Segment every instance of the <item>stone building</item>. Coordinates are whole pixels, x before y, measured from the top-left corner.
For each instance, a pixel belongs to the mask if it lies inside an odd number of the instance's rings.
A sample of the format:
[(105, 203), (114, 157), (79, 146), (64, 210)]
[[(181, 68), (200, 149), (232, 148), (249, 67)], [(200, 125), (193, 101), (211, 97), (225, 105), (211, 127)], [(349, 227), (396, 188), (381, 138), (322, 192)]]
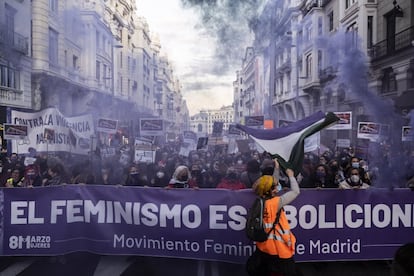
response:
[(27, 109), (31, 108), (34, 100), (31, 93), (31, 61), (30, 54), (32, 50), (31, 45), (30, 23), (31, 21), (31, 5), (30, 1), (1, 0), (0, 3), (0, 113), (1, 123), (5, 123), (6, 121), (8, 107)]
[[(156, 117), (167, 121), (167, 126), (180, 125), (175, 130), (180, 131), (188, 126), (188, 111), (179, 86), (172, 70), (167, 73), (171, 77), (166, 77), (165, 65), (170, 61), (165, 57), (161, 57), (161, 45), (158, 39), (151, 35), (149, 27), (145, 19), (137, 15), (138, 8), (134, 0), (94, 1), (44, 0), (35, 1), (0, 1), (0, 30), (0, 64), (1, 68), (0, 81), (1, 92), (0, 97), (2, 123), (6, 122), (6, 107), (24, 108), (28, 111), (37, 111), (49, 107), (57, 107), (66, 117), (89, 113), (96, 119), (103, 118), (118, 120), (122, 135), (129, 138), (139, 135), (139, 118)], [(168, 109), (173, 101), (175, 110)], [(162, 100), (171, 96), (171, 101)], [(160, 110), (171, 110), (168, 112), (160, 112)]]

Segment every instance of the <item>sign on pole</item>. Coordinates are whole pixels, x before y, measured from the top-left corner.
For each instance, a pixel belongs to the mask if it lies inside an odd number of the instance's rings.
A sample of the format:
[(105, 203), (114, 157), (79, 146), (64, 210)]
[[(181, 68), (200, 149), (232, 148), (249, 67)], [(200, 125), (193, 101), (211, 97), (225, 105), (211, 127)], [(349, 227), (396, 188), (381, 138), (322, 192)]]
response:
[(402, 129), (402, 141), (412, 141), (414, 140), (413, 138), (413, 134), (411, 130), (411, 126), (403, 126)]
[(159, 136), (163, 135), (163, 121), (162, 119), (148, 118), (143, 118), (141, 119), (140, 120), (140, 135), (143, 136)]
[(263, 129), (264, 125), (264, 116), (246, 116), (245, 119), (245, 126), (253, 128), (262, 129)]
[(334, 112), (334, 113), (340, 120), (335, 124), (329, 127), (328, 129), (335, 130), (351, 130), (352, 128), (352, 112), (350, 111), (348, 112)]
[(118, 121), (116, 120), (104, 119), (102, 118), (98, 120), (97, 127), (97, 131), (103, 132), (111, 134), (115, 134), (117, 130), (118, 125)]
[(5, 124), (4, 123), (3, 133), (3, 137), (4, 139), (15, 140), (24, 140), (28, 135), (28, 127), (25, 125)]
[(358, 125), (358, 129), (357, 138), (366, 139), (368, 139), (373, 142), (377, 142), (379, 139), (381, 125), (377, 123), (371, 122), (359, 122)]

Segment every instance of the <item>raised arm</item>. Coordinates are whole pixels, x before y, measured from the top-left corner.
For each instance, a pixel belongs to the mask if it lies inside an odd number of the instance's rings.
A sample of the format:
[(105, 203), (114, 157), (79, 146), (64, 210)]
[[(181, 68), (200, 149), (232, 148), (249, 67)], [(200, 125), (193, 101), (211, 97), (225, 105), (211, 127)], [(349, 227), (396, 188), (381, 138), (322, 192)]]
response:
[(286, 170), (286, 174), (289, 178), (290, 184), (290, 190), (280, 196), (280, 200), (279, 209), (288, 204), (292, 202), (300, 193), (300, 191), (298, 183), (295, 177), (294, 178), (294, 174), (293, 170), (289, 169)]

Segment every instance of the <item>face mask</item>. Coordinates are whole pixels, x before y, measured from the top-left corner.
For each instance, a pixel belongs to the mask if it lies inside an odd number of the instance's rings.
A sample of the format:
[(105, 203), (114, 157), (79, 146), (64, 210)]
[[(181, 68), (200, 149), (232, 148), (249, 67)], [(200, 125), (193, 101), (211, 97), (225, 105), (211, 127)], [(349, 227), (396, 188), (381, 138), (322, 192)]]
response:
[(156, 175), (158, 178), (163, 178), (164, 177), (164, 173), (162, 172), (157, 172)]
[(278, 193), (279, 192), (282, 190), (282, 187), (280, 183), (278, 183), (276, 188)]
[(360, 179), (358, 175), (352, 175), (350, 178), (350, 180), (354, 183), (358, 183)]
[(353, 168), (359, 168), (359, 162), (353, 162), (352, 165)]
[(316, 174), (318, 177), (322, 178), (326, 176), (325, 172), (319, 171), (317, 171)]
[(137, 172), (130, 172), (130, 175), (133, 176), (140, 174)]
[(238, 160), (237, 163), (238, 164), (240, 165), (244, 163), (243, 162), (242, 160)]

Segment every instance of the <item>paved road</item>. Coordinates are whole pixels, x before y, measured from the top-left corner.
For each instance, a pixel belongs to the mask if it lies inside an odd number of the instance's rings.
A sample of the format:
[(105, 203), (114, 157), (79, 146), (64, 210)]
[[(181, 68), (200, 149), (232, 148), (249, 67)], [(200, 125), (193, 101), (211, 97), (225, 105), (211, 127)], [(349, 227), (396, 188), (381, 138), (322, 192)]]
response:
[[(149, 257), (127, 256), (104, 256), (87, 253), (81, 253), (77, 252), (63, 256), (53, 257), (0, 257), (0, 276), (74, 276), (141, 276), (175, 275), (202, 276), (248, 276), (244, 271), (244, 265), (240, 265), (223, 263), (216, 263), (194, 260), (172, 259)], [(365, 261), (363, 262), (344, 262), (298, 263), (305, 276), (350, 276), (389, 276), (389, 261)]]

